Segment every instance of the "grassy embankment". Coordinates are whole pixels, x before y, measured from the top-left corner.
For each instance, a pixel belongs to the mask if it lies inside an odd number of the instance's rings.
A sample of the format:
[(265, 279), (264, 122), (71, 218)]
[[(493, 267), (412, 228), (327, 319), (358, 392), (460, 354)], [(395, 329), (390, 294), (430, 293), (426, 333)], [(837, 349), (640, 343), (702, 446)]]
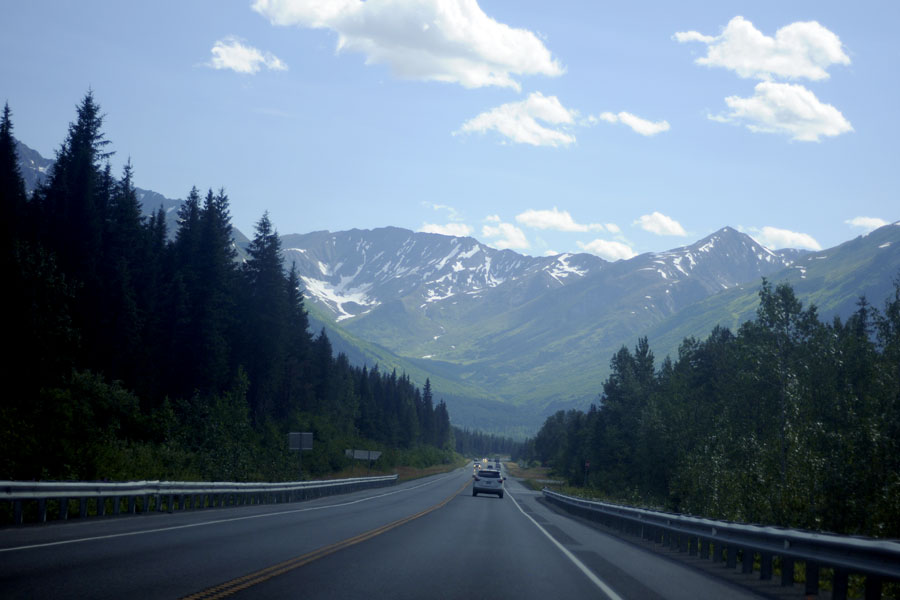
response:
[(545, 487), (556, 488), (564, 482), (553, 477), (551, 471), (548, 467), (534, 466), (521, 466), (515, 462), (505, 462), (504, 464), (509, 474), (514, 477), (521, 479), (523, 484), (531, 489), (539, 491)]
[(364, 461), (337, 472), (331, 473), (326, 476), (313, 478), (318, 480), (389, 475), (398, 474), (398, 482), (411, 480), (436, 474), (449, 472), (466, 465), (468, 460), (457, 454), (455, 460), (449, 463), (437, 464), (422, 468), (408, 465), (399, 465), (382, 469), (374, 468), (369, 469)]

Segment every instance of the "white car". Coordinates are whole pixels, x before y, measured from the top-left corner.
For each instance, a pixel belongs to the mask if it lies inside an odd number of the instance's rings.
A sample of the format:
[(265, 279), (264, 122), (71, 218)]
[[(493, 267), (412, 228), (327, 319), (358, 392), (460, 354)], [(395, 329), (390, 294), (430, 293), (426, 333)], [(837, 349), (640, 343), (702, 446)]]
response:
[(504, 494), (503, 483), (505, 479), (498, 470), (483, 468), (473, 476), (474, 480), (473, 485), (472, 495), (476, 496), (480, 493), (495, 494), (502, 499)]

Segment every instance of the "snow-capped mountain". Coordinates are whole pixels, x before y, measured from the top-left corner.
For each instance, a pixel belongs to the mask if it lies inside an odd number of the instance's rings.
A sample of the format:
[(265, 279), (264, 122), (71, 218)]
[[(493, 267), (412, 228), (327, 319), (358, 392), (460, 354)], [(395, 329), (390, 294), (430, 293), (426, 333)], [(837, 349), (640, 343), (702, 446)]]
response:
[[(728, 226), (686, 246), (609, 263), (589, 254), (530, 257), (490, 248), (471, 238), (457, 238), (393, 228), (283, 236), (282, 241), (287, 266), (294, 263), (303, 281), (308, 306), (336, 333), (376, 346), (402, 361), (402, 368), (441, 379), (440, 393), (449, 400), (458, 423), (502, 428), (515, 418), (537, 423), (551, 410), (585, 405), (598, 397), (611, 355), (623, 345), (632, 346), (640, 336), (649, 335), (652, 347), (662, 355), (675, 351), (685, 336), (705, 337), (718, 322), (732, 328), (753, 315), (761, 277), (788, 281), (823, 308), (823, 315), (848, 315), (859, 293), (881, 303), (900, 263), (900, 227), (892, 226), (829, 250), (813, 253), (794, 250), (770, 251), (748, 236)], [(518, 405), (530, 416), (494, 408), (476, 402), (492, 400)], [(366, 354), (371, 363), (382, 361), (387, 355)]]
[(548, 257), (530, 257), (507, 250), (496, 250), (470, 237), (453, 237), (388, 227), (374, 230), (354, 230), (334, 233), (326, 232), (284, 236), (282, 241), (286, 264), (295, 264), (310, 300), (321, 304), (337, 322), (367, 315), (380, 306), (400, 299), (426, 314), (431, 307), (501, 294), (508, 294), (511, 306), (533, 302), (538, 296), (583, 280), (595, 280), (604, 284), (631, 279), (625, 288), (663, 288), (664, 294), (691, 289), (689, 301), (752, 280), (792, 264), (793, 259), (767, 249), (748, 236), (726, 227), (691, 245), (664, 252), (643, 254), (629, 260), (611, 263), (591, 254), (564, 254)]
[(429, 305), (465, 296), (478, 298), (491, 289), (537, 282), (547, 288), (559, 287), (599, 271), (608, 263), (599, 257), (584, 254), (534, 258), (506, 250), (496, 250), (469, 237), (453, 237), (388, 227), (374, 230), (354, 230), (334, 233), (322, 232), (282, 237), (285, 264), (295, 264), (306, 289), (307, 297), (327, 307), (337, 322), (364, 315), (384, 303), (401, 298), (415, 300), (424, 311)]

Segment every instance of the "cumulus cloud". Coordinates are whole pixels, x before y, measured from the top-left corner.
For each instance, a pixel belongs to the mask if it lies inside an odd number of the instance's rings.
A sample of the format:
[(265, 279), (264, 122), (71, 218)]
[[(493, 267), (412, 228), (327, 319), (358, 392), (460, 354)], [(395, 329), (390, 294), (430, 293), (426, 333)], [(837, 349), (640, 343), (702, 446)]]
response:
[(871, 217), (858, 216), (844, 222), (847, 224), (856, 227), (864, 229), (868, 232), (879, 228), (888, 225), (889, 222), (879, 218)]
[(555, 96), (545, 97), (539, 92), (534, 92), (524, 100), (501, 105), (483, 113), (465, 122), (457, 133), (484, 133), (493, 130), (515, 143), (524, 143), (536, 146), (566, 146), (576, 141), (574, 136), (563, 128), (573, 124), (577, 111), (565, 109)]
[(535, 33), (500, 23), (485, 14), (474, 0), (256, 0), (251, 7), (274, 25), (329, 29), (338, 35), (337, 50), (363, 53), (367, 64), (386, 64), (398, 78), (457, 83), (468, 88), (496, 86), (522, 89), (516, 77), (531, 75), (559, 76), (565, 71)]
[(588, 243), (577, 242), (578, 246), (585, 251), (610, 261), (625, 260), (632, 258), (636, 255), (631, 247), (621, 242), (600, 239), (596, 239)]
[(731, 110), (728, 114), (710, 117), (719, 121), (745, 121), (749, 130), (756, 132), (777, 133), (790, 135), (792, 139), (800, 141), (819, 141), (820, 136), (836, 136), (853, 130), (852, 125), (833, 105), (823, 103), (809, 90), (798, 84), (777, 83), (764, 81), (756, 85), (754, 96), (747, 98), (731, 96), (724, 100)]
[(528, 227), (539, 229), (548, 229), (567, 232), (603, 231), (605, 228), (603, 224), (582, 224), (575, 222), (568, 211), (559, 211), (556, 206), (551, 210), (537, 210), (529, 209), (515, 217), (516, 221)]
[(772, 249), (791, 248), (803, 248), (817, 251), (822, 249), (821, 245), (809, 234), (801, 233), (769, 226), (766, 226), (754, 236), (762, 245)]
[(229, 69), (239, 73), (248, 74), (255, 74), (262, 68), (279, 71), (287, 70), (287, 65), (272, 53), (268, 52), (263, 52), (251, 46), (245, 44), (238, 38), (231, 35), (216, 42), (211, 50), (212, 56), (210, 62), (206, 65), (216, 69)]
[(606, 229), (611, 233), (616, 234), (617, 234), (621, 232), (621, 230), (616, 224), (612, 223), (609, 223), (605, 224)]
[(423, 232), (440, 234), (457, 237), (464, 237), (469, 236), (472, 232), (472, 228), (465, 224), (461, 223), (450, 223), (443, 225), (438, 224), (424, 223), (419, 231)]
[(766, 36), (741, 16), (735, 16), (727, 25), (719, 36), (708, 36), (695, 31), (677, 32), (673, 37), (679, 42), (700, 42), (708, 45), (707, 55), (696, 60), (698, 64), (729, 69), (744, 78), (770, 79), (777, 77), (793, 79), (802, 78), (813, 80), (823, 80), (829, 77), (828, 68), (835, 64), (847, 65), (851, 62), (838, 36), (815, 21), (793, 23), (778, 30), (773, 37)]
[(482, 235), (486, 238), (493, 238), (487, 242), (489, 245), (498, 249), (528, 249), (530, 245), (524, 233), (521, 229), (510, 223), (498, 222), (497, 225), (484, 225), (482, 229)]
[(616, 114), (609, 112), (604, 112), (599, 115), (598, 119), (611, 123), (622, 123), (628, 126), (635, 132), (645, 136), (652, 136), (670, 129), (669, 123), (665, 120), (654, 122), (644, 119), (630, 113), (622, 111)]
[(683, 227), (675, 220), (659, 212), (656, 211), (650, 214), (643, 215), (634, 221), (633, 224), (638, 225), (646, 231), (659, 235), (687, 236), (687, 234)]

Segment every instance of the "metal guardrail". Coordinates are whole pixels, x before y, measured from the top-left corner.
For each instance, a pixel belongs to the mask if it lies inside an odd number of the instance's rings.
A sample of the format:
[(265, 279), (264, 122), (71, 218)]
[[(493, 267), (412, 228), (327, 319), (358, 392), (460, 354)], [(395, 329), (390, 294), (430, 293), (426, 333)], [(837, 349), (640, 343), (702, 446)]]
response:
[(22, 524), (26, 513), (33, 514), (28, 508), (29, 503), (36, 504), (36, 521), (46, 522), (51, 503), (55, 509), (57, 519), (64, 520), (69, 518), (73, 502), (77, 504), (77, 515), (84, 519), (90, 514), (100, 516), (125, 513), (185, 510), (241, 505), (294, 502), (329, 495), (395, 484), (398, 475), (330, 480), (273, 483), (136, 481), (130, 482), (42, 482), (0, 481), (0, 502), (6, 501), (12, 504), (12, 519), (15, 524)]
[(865, 596), (866, 600), (880, 598), (883, 582), (900, 580), (900, 542), (745, 524), (707, 519), (591, 501), (562, 494), (543, 488), (544, 498), (571, 512), (618, 530), (699, 557), (724, 562), (727, 567), (736, 569), (740, 555), (742, 573), (753, 573), (757, 556), (760, 564), (760, 579), (768, 580), (773, 578), (773, 558), (779, 556), (781, 568), (781, 586), (793, 586), (795, 561), (805, 562), (805, 595), (816, 595), (819, 590), (819, 569), (833, 568), (832, 599), (839, 600), (847, 599), (848, 575), (855, 574), (865, 575)]

